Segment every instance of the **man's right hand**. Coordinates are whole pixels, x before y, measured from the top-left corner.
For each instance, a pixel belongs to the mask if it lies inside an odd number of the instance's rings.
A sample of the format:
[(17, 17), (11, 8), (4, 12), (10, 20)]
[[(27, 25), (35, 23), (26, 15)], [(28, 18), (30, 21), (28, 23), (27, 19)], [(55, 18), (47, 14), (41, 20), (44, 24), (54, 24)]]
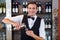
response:
[(23, 24), (19, 23), (16, 22), (12, 24), (15, 28), (16, 30), (20, 30), (22, 25)]

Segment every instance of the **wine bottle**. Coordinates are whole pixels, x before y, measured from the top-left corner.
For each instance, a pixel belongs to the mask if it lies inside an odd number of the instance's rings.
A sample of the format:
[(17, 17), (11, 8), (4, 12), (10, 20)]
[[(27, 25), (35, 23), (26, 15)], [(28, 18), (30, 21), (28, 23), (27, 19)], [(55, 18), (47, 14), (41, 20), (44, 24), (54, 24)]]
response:
[(52, 37), (48, 36), (48, 40), (51, 40), (51, 38)]
[(2, 12), (2, 4), (0, 2), (0, 15)]
[(12, 7), (13, 13), (15, 13), (15, 2), (13, 2)]
[(41, 11), (41, 3), (39, 1), (39, 14)]
[(46, 13), (50, 12), (49, 11), (48, 1), (46, 4)]
[(16, 9), (16, 13), (18, 13), (18, 2), (15, 3), (16, 6), (15, 11)]
[(45, 28), (47, 28), (47, 21), (45, 24)]
[(25, 5), (25, 2), (23, 2), (23, 14), (26, 10)]
[(49, 28), (51, 28), (51, 23), (49, 21)]
[(6, 5), (7, 4), (3, 3), (3, 13), (6, 13)]
[(52, 9), (52, 8), (51, 4), (52, 5), (49, 1), (49, 13), (51, 13)]

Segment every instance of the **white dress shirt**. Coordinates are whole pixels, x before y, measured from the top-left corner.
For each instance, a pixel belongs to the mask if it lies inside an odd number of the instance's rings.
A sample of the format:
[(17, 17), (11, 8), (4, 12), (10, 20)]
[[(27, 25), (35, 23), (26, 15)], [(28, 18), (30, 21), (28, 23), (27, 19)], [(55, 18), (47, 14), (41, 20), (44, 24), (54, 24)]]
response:
[[(45, 26), (44, 19), (41, 19), (41, 21), (39, 31), (39, 36), (44, 38), (45, 40), (46, 36), (45, 31)], [(25, 15), (21, 15), (17, 16), (8, 18), (13, 21), (21, 23), (23, 19), (23, 16)], [(33, 21), (31, 18), (28, 18), (28, 23), (30, 30), (32, 28), (37, 17), (36, 15), (32, 17), (36, 17), (35, 18)]]

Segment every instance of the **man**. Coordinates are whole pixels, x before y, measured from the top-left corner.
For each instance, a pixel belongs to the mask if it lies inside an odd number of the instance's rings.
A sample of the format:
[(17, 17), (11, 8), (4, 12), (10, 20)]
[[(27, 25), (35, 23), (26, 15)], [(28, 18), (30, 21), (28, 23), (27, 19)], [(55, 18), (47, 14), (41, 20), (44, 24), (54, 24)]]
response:
[[(21, 40), (44, 40), (45, 38), (45, 28), (44, 19), (39, 18), (36, 14), (38, 9), (37, 8), (37, 4), (34, 2), (29, 2), (27, 6), (28, 14), (26, 15), (21, 15), (14, 17), (9, 18), (5, 18), (2, 20), (4, 23), (8, 23), (11, 24), (16, 27), (17, 30), (21, 30)], [(27, 32), (24, 28), (22, 29), (21, 27), (22, 23), (26, 23), (25, 24), (28, 29)], [(33, 17), (34, 17), (34, 18), (33, 19)]]

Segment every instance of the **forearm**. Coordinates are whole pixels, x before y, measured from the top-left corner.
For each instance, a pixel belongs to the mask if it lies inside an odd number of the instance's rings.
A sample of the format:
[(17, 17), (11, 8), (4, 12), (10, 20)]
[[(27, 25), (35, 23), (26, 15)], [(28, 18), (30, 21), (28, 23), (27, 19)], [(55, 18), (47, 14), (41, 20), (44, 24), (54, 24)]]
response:
[(7, 18), (5, 18), (1, 21), (8, 24), (12, 24), (12, 26), (15, 22), (12, 21)]

